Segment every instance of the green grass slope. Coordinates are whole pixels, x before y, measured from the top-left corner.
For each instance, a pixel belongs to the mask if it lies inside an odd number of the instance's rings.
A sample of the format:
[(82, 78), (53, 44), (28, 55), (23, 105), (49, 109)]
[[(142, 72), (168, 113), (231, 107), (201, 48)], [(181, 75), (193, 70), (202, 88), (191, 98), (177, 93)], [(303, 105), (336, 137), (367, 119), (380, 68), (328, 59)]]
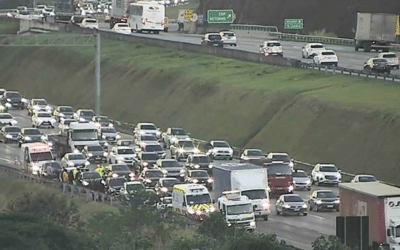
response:
[[(398, 119), (400, 88), (394, 84), (360, 78), (337, 75), (337, 76), (311, 71), (257, 64), (200, 54), (103, 39), (102, 46), (103, 113), (115, 119), (128, 122), (152, 121), (164, 129), (169, 126), (182, 126), (192, 133), (193, 137), (207, 139), (224, 139), (239, 147), (259, 147), (266, 151), (286, 151), (294, 158), (312, 163), (323, 162), (332, 162), (345, 171), (356, 173), (361, 172), (373, 173), (383, 180), (400, 183), (399, 172), (396, 167), (400, 157), (395, 152), (400, 145), (396, 139), (400, 127)], [(95, 92), (93, 54), (93, 49), (61, 49), (39, 48), (33, 49), (1, 48), (0, 73), (1, 88), (20, 90), (29, 97), (43, 97), (55, 104), (70, 104), (77, 108), (89, 107), (94, 108)]]

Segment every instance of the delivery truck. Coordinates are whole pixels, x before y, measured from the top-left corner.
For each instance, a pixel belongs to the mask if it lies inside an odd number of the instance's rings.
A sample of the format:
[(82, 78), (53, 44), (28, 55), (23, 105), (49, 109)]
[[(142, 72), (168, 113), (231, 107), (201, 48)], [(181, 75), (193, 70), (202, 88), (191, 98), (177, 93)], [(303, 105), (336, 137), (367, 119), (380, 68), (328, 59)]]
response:
[(391, 47), (391, 43), (395, 42), (396, 34), (395, 36), (397, 16), (396, 14), (378, 13), (357, 13), (357, 25), (355, 37), (355, 51), (357, 51), (361, 48), (363, 48), (365, 52), (369, 52), (372, 50), (388, 52)]
[[(367, 182), (363, 183), (343, 183), (339, 184), (340, 202), (340, 216), (346, 217), (353, 216), (368, 216), (369, 224), (368, 228), (369, 246), (373, 249), (384, 249), (377, 246), (381, 244), (386, 245), (391, 250), (400, 250), (400, 188), (377, 182)], [(361, 249), (369, 249), (364, 247)]]
[(268, 178), (267, 169), (261, 167), (250, 163), (228, 163), (213, 167), (214, 184), (213, 189), (217, 198), (221, 197), (224, 191), (235, 190), (239, 190), (242, 196), (247, 196), (253, 205), (255, 216), (262, 217), (267, 220), (270, 213), (270, 207), (268, 189)]

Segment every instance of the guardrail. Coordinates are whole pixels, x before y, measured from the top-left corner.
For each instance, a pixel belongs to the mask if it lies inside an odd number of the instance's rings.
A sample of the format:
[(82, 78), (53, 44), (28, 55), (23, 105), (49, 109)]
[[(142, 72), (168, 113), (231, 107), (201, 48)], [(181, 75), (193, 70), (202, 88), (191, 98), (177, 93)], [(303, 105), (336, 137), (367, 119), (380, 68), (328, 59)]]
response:
[(4, 13), (15, 12), (18, 10), (16, 9), (0, 9), (0, 13)]

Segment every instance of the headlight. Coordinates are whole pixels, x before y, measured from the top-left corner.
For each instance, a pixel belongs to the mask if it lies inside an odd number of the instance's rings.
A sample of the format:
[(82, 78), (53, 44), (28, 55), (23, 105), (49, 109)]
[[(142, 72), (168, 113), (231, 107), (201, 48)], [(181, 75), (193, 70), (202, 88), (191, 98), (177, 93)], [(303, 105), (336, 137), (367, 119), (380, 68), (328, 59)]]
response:
[(147, 179), (144, 180), (148, 183), (151, 183), (152, 181), (152, 180), (147, 178)]
[(290, 208), (290, 205), (288, 204), (283, 205), (284, 208)]
[(289, 164), (289, 165), (292, 169), (294, 167), (294, 163), (291, 161)]
[(320, 204), (322, 204), (322, 202), (323, 201), (319, 200), (315, 203)]
[(293, 186), (289, 186), (288, 189), (289, 192), (292, 192), (294, 188)]
[(197, 147), (196, 149), (195, 147), (194, 152), (196, 154), (200, 153), (200, 151)]
[(203, 214), (202, 213), (202, 211), (200, 210), (196, 210), (196, 214), (199, 215)]
[(51, 110), (53, 109), (49, 106), (46, 106), (45, 109), (47, 110)]
[(73, 167), (74, 165), (74, 163), (72, 162), (68, 162), (68, 166)]
[(144, 167), (145, 165), (145, 167), (149, 165), (148, 162), (144, 162), (143, 165)]
[(84, 180), (82, 183), (85, 187), (86, 186), (90, 184), (88, 182)]
[(88, 154), (89, 157), (93, 157), (93, 154), (91, 153)]
[(193, 179), (193, 183), (198, 183), (199, 180), (197, 179)]
[(101, 136), (103, 137), (101, 138), (106, 139), (106, 136), (104, 135)]
[(114, 177), (115, 178), (119, 176), (118, 174), (114, 173), (113, 172), (112, 177)]
[(338, 203), (336, 204), (340, 203), (340, 200), (335, 200), (334, 203)]
[(186, 170), (182, 169), (181, 168), (180, 173), (185, 173), (185, 171)]
[(168, 188), (164, 187), (160, 189), (162, 190), (160, 191), (164, 192), (168, 192)]
[(141, 130), (139, 133), (143, 135), (144, 134), (147, 132)]
[(159, 136), (161, 135), (161, 132), (160, 131), (156, 131), (156, 135)]
[(210, 177), (207, 181), (208, 183), (212, 183), (214, 180), (211, 178)]
[(269, 203), (266, 201), (265, 200), (262, 204), (263, 209), (268, 209), (269, 207)]
[(256, 224), (256, 222), (255, 221), (251, 221), (250, 224), (250, 226), (254, 227)]
[(307, 180), (306, 183), (306, 185), (309, 185), (311, 183), (310, 180)]
[(189, 214), (194, 214), (195, 212), (195, 210), (191, 208), (189, 208), (188, 211)]
[(103, 152), (103, 156), (105, 156), (106, 158), (107, 154), (106, 152), (105, 152)]
[(12, 120), (11, 123), (15, 125), (15, 124), (19, 123), (15, 120)]
[(231, 223), (227, 223), (227, 226), (230, 227), (233, 225)]
[(210, 212), (215, 212), (215, 207), (213, 206), (211, 207), (210, 208)]
[(179, 140), (175, 137), (174, 136), (171, 140), (173, 143), (177, 142)]
[(184, 153), (186, 151), (182, 148), (181, 148), (177, 151), (180, 153)]
[(40, 107), (35, 105), (34, 107), (33, 105), (33, 109), (36, 110), (40, 110)]
[(130, 177), (134, 177), (136, 175), (134, 173), (130, 173), (129, 175)]
[(229, 149), (229, 153), (232, 154), (233, 152), (233, 150), (231, 149)]
[(108, 146), (110, 145), (106, 142), (105, 141), (104, 146)]
[(6, 138), (12, 138), (12, 135), (6, 135)]
[(89, 166), (90, 164), (89, 160), (88, 162), (87, 160), (85, 163), (86, 166)]
[(199, 167), (200, 169), (200, 165), (196, 164), (195, 166), (194, 164), (194, 168), (198, 169)]
[(307, 208), (307, 205), (305, 204), (304, 203), (302, 207), (304, 208)]
[(59, 114), (60, 117), (64, 117), (65, 115), (62, 113)]
[(11, 102), (11, 99), (9, 98), (6, 99), (8, 100), (6, 101)]
[(56, 121), (53, 117), (51, 120), (52, 123), (55, 123)]
[(120, 160), (124, 160), (124, 157), (122, 156), (118, 156), (117, 159)]
[(79, 121), (83, 122), (87, 121), (83, 118), (81, 117), (80, 116)]
[(162, 170), (163, 174), (168, 174), (168, 171), (164, 169)]
[(9, 108), (13, 107), (12, 106), (10, 103), (6, 103), (5, 106)]
[(120, 139), (122, 137), (120, 135), (116, 135), (116, 139)]
[(53, 145), (53, 143), (52, 142), (48, 142), (48, 144), (51, 148)]
[(293, 184), (296, 184), (296, 181), (293, 181)]
[(211, 169), (212, 167), (213, 169), (213, 165), (211, 163), (208, 167)]

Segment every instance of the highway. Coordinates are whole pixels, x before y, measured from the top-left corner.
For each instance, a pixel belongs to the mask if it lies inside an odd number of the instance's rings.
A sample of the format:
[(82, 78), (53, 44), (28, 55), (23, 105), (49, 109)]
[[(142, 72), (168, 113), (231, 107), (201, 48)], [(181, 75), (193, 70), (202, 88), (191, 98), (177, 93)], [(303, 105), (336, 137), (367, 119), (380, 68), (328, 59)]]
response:
[[(271, 206), (271, 214), (269, 220), (265, 221), (261, 218), (257, 220), (257, 232), (264, 233), (273, 233), (277, 235), (279, 239), (285, 240), (287, 243), (304, 250), (311, 249), (311, 243), (318, 237), (322, 235), (332, 235), (336, 234), (335, 224), (338, 212), (329, 211), (325, 212), (319, 212), (309, 211), (308, 216), (286, 216), (276, 215), (274, 206), (276, 199), (276, 197), (270, 199)], [(15, 159), (20, 157), (19, 156), (20, 149), (16, 143), (0, 143), (0, 164), (9, 166), (15, 168), (19, 168), (19, 166), (15, 164)], [(10, 112), (18, 122), (17, 126), (24, 127), (31, 127), (31, 117), (27, 115), (27, 110), (10, 110)], [(307, 199), (314, 189), (329, 189), (335, 191), (337, 194), (337, 187), (317, 187), (313, 186), (311, 191), (296, 191), (303, 199)], [(39, 129), (44, 133), (49, 134), (58, 132), (57, 128), (53, 129), (43, 128)], [(122, 134), (122, 139), (133, 139), (133, 135)], [(213, 164), (217, 165), (231, 161), (216, 160)], [(89, 166), (89, 170), (94, 170), (96, 166), (93, 164)], [(217, 199), (213, 193), (212, 192), (213, 199)], [(171, 155), (167, 152), (168, 157)], [(233, 160), (234, 162), (238, 162), (237, 160)]]

